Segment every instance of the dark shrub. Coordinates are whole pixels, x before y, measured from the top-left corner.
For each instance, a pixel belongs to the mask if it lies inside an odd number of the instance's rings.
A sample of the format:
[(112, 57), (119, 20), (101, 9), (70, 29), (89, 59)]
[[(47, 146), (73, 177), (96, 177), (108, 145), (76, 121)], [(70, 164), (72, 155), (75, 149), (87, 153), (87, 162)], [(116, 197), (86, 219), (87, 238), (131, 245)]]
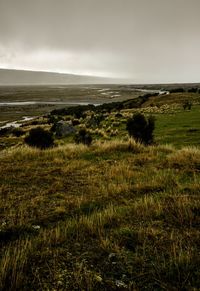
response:
[(188, 91), (190, 93), (198, 93), (198, 88), (196, 87), (191, 87), (193, 88), (189, 88)]
[(80, 121), (77, 119), (73, 119), (72, 121), (72, 125), (75, 126), (80, 124)]
[(94, 127), (99, 127), (100, 124), (105, 118), (103, 114), (95, 114), (97, 115), (92, 115), (90, 119), (89, 121), (88, 119), (87, 126), (89, 127), (96, 128)]
[(183, 109), (186, 110), (186, 109), (191, 110), (192, 104), (192, 102), (187, 100), (183, 103)]
[(92, 136), (84, 129), (80, 129), (78, 133), (78, 134), (75, 135), (75, 142), (79, 144), (80, 143), (82, 143), (88, 146), (90, 146), (92, 142)]
[(0, 137), (5, 136), (7, 136), (12, 133), (13, 129), (13, 127), (7, 127), (3, 128), (0, 128)]
[(17, 137), (19, 137), (23, 135), (24, 133), (24, 131), (20, 128), (15, 128), (12, 130), (12, 134)]
[(25, 138), (25, 143), (26, 143), (30, 146), (36, 147), (42, 149), (48, 148), (53, 146), (54, 145), (54, 141), (53, 138), (52, 133), (40, 127), (36, 127), (38, 128), (31, 129), (28, 136), (26, 137)]
[(54, 123), (53, 124), (50, 129), (50, 132), (54, 133), (56, 130), (57, 123), (56, 122)]
[(120, 118), (124, 116), (122, 114), (118, 112), (118, 113), (115, 114), (116, 119), (117, 118)]
[(169, 92), (172, 93), (180, 93), (185, 92), (184, 88), (178, 87), (176, 88), (170, 89)]
[(155, 118), (152, 116), (151, 116), (147, 118), (142, 114), (141, 113), (137, 113), (133, 115), (133, 117), (128, 120), (127, 123), (126, 129), (128, 130), (129, 135), (135, 139), (137, 141), (143, 143), (147, 145), (152, 143), (153, 141), (153, 133), (155, 126)]
[(58, 121), (62, 120), (62, 117), (61, 116), (53, 115), (49, 114), (48, 117), (47, 115), (48, 121), (47, 120), (48, 124), (53, 124), (58, 122)]

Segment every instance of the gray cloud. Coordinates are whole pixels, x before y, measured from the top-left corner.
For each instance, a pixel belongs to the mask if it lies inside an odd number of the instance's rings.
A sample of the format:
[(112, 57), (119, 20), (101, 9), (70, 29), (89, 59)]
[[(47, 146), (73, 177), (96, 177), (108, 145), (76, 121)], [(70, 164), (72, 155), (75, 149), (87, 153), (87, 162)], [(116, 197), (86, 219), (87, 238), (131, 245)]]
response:
[(74, 73), (106, 75), (130, 79), (134, 82), (188, 82), (197, 81), (200, 73), (200, 43), (199, 34), (200, 20), (199, 16), (200, 0), (86, 0), (0, 0), (0, 67), (47, 70)]

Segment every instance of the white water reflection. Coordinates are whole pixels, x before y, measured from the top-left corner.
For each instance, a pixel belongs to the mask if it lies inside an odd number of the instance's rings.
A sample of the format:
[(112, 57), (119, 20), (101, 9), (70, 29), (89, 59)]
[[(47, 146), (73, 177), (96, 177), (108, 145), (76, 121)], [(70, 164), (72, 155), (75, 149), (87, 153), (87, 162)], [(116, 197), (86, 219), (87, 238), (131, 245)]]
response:
[(160, 95), (168, 95), (170, 92), (166, 90), (158, 90), (144, 89), (133, 89), (136, 91), (140, 92), (153, 94), (156, 93)]
[(2, 126), (0, 126), (1, 129), (6, 128), (12, 127), (16, 128), (20, 127), (23, 123), (24, 122), (32, 120), (38, 117), (35, 117), (37, 116), (31, 117), (24, 116), (21, 120), (11, 121), (13, 122), (8, 122)]

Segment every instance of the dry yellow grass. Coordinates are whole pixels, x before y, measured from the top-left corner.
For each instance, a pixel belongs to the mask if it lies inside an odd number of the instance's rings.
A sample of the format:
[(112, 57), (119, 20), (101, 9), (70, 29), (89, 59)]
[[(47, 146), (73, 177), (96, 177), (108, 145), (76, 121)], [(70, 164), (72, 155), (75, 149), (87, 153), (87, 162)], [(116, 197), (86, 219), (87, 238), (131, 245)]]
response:
[(0, 192), (0, 211), (1, 222), (0, 229), (1, 249), (0, 276), (1, 290), (141, 290), (145, 288), (151, 290), (197, 290), (199, 283), (199, 262), (200, 184), (200, 175), (198, 166), (200, 154), (199, 148), (185, 148), (178, 150), (168, 145), (146, 147), (131, 140), (117, 140), (95, 143), (90, 147), (70, 144), (43, 151), (23, 146), (2, 151), (0, 159), (1, 181)]

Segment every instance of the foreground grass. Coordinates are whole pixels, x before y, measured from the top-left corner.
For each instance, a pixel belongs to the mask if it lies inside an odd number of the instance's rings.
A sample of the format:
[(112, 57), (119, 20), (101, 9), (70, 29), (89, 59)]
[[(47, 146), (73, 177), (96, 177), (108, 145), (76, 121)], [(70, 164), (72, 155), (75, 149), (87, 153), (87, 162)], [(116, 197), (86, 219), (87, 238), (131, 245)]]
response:
[(199, 250), (200, 201), (199, 197), (200, 183), (200, 150), (196, 148), (184, 148), (177, 150), (170, 146), (155, 146), (146, 148), (131, 141), (98, 142), (89, 149), (83, 146), (67, 145), (44, 151), (23, 147), (1, 151), (0, 164), (1, 171), (0, 182), (0, 215), (1, 219), (0, 234), (0, 290), (198, 290), (200, 283)]

